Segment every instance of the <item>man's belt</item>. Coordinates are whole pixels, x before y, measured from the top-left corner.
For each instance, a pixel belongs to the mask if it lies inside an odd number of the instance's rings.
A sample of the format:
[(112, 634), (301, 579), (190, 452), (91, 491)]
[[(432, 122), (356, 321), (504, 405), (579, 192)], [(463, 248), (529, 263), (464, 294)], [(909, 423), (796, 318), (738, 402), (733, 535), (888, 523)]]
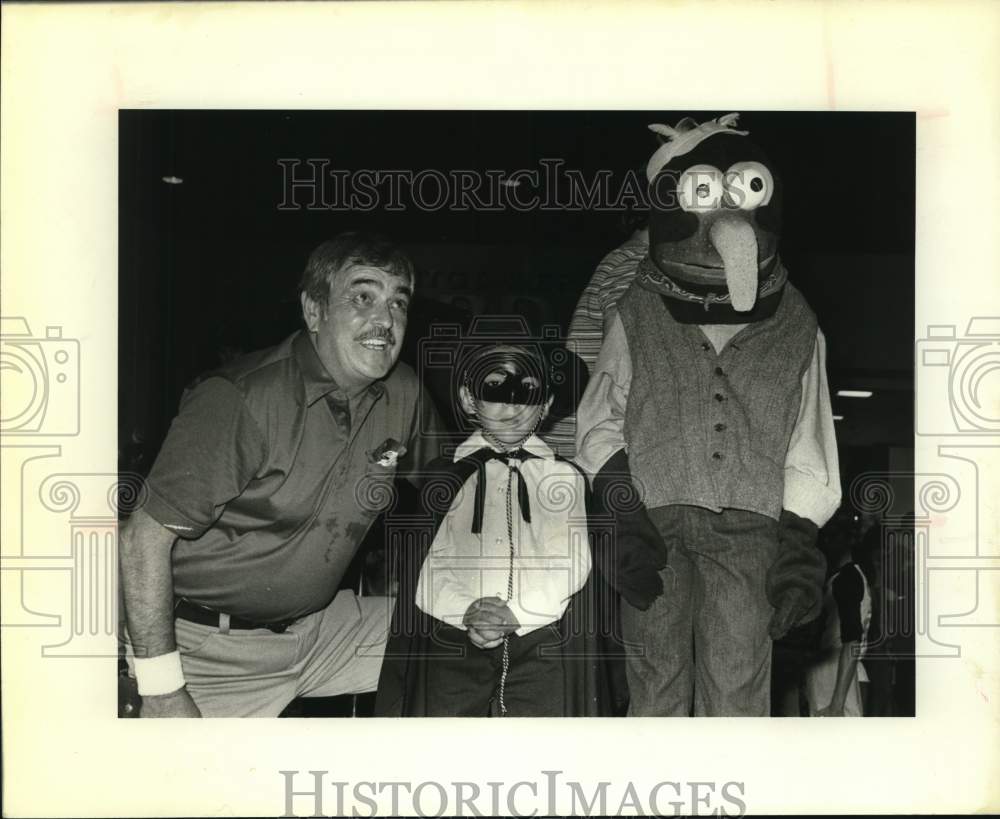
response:
[[(201, 606), (183, 598), (176, 598), (174, 609), (174, 617), (207, 626), (220, 627), (220, 618), (225, 615), (214, 610)], [(278, 634), (285, 632), (298, 618), (283, 621), (267, 623), (252, 621), (229, 615), (229, 628), (239, 630), (267, 629)]]

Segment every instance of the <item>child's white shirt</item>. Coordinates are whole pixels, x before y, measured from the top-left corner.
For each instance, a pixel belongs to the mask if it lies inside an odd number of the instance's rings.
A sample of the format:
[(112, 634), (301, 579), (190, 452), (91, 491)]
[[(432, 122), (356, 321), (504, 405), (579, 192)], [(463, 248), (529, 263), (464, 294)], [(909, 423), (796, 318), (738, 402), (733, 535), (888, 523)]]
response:
[[(515, 633), (522, 636), (561, 619), (573, 594), (583, 588), (591, 569), (583, 476), (572, 465), (556, 459), (552, 450), (534, 434), (521, 447), (536, 457), (517, 462), (529, 494), (530, 523), (524, 520), (519, 506), (516, 475), (510, 483), (514, 554), (513, 571), (513, 593), (507, 604), (520, 624)], [(485, 463), (486, 487), (480, 535), (471, 532), (479, 474), (475, 470), (457, 493), (436, 534), (420, 573), (415, 602), (422, 611), (452, 626), (465, 629), (462, 620), (470, 604), (483, 597), (498, 597), (506, 602), (510, 569), (510, 546), (507, 529), (507, 500), (509, 469), (505, 460), (490, 460)], [(485, 447), (495, 450), (480, 432), (475, 432), (455, 450), (455, 462)]]

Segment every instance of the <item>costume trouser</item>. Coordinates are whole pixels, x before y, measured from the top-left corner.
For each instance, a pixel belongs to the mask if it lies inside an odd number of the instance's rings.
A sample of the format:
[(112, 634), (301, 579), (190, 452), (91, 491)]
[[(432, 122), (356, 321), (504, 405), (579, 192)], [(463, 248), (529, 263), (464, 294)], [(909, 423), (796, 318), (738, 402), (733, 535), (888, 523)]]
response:
[[(500, 712), (496, 696), (502, 670), (502, 645), (492, 649), (478, 649), (468, 638), (466, 631), (435, 621), (434, 640), (463, 649), (452, 656), (426, 658), (427, 716), (472, 716), (481, 717)], [(508, 716), (564, 716), (564, 665), (560, 652), (540, 651), (543, 645), (558, 645), (561, 636), (555, 623), (537, 629), (523, 636), (511, 635), (509, 641), (509, 666), (504, 688), (504, 702)]]
[(622, 627), (627, 646), (626, 670), (630, 694), (629, 716), (769, 716), (772, 644), (767, 631), (773, 611), (765, 596), (765, 577), (777, 551), (777, 520), (743, 510), (725, 510), (719, 513), (693, 506), (671, 506), (650, 510), (650, 515), (668, 549), (668, 564), (661, 572), (665, 592), (644, 612), (622, 601)]
[(277, 716), (295, 697), (321, 697), (374, 691), (377, 686), (393, 602), (389, 597), (357, 597), (351, 590), (341, 591), (326, 608), (296, 621), (281, 635), (265, 629), (224, 630), (179, 619), (175, 621), (175, 635), (187, 689), (204, 716)]

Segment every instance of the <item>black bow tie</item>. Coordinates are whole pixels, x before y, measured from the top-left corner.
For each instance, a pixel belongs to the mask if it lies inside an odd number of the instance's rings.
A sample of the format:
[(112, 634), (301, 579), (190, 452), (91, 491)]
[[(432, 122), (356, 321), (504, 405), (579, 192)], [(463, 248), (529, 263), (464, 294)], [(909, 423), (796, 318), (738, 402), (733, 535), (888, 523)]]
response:
[(527, 523), (531, 522), (529, 497), (526, 483), (522, 474), (513, 461), (522, 461), (539, 457), (521, 448), (508, 452), (498, 452), (486, 446), (465, 457), (476, 464), (478, 473), (473, 516), (471, 531), (475, 534), (481, 533), (485, 502), (486, 482), (486, 475), (485, 466), (488, 461), (499, 460), (507, 462), (510, 470), (516, 474), (518, 483), (518, 502), (523, 520)]

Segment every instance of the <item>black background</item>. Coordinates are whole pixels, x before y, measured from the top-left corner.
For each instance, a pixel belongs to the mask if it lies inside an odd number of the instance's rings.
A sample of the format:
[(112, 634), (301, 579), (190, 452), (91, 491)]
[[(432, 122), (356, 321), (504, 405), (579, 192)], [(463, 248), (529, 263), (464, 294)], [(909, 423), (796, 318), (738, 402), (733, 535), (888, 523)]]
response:
[[(120, 112), (119, 405), (121, 468), (145, 473), (161, 442), (185, 384), (230, 355), (274, 344), (299, 326), (297, 283), (309, 252), (320, 242), (348, 228), (380, 229), (403, 243), (418, 264), (417, 293), (402, 359), (416, 365), (417, 342), (432, 320), (468, 321), (469, 313), (449, 303), (457, 295), (475, 296), (491, 311), (507, 313), (514, 297), (531, 299), (534, 325), (557, 323), (565, 330), (577, 299), (601, 257), (628, 236), (630, 213), (573, 209), (520, 212), (387, 211), (282, 210), (284, 175), (278, 159), (322, 159), (338, 170), (540, 170), (540, 159), (557, 159), (589, 180), (602, 168), (612, 171), (612, 187), (630, 171), (639, 175), (658, 143), (646, 126), (654, 121), (672, 124), (688, 113), (700, 120), (728, 112), (332, 111), (124, 111)], [(827, 338), (831, 388), (874, 388), (875, 397), (864, 402), (834, 399), (844, 476), (886, 465), (889, 447), (912, 446), (913, 412), (915, 119), (912, 113), (742, 112), (740, 123), (766, 151), (785, 183), (785, 218), (781, 252), (792, 279), (814, 308)], [(178, 176), (183, 184), (166, 184), (163, 176)]]

